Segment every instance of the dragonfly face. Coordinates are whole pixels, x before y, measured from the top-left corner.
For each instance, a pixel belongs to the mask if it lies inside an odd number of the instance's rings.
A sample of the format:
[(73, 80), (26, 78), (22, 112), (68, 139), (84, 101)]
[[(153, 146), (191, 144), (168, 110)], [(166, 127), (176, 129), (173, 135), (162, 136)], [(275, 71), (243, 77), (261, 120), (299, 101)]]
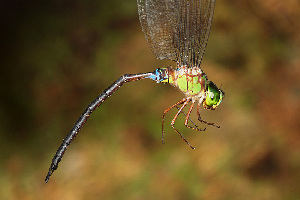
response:
[(203, 101), (203, 106), (205, 109), (209, 109), (213, 110), (217, 108), (222, 101), (225, 96), (225, 93), (215, 85), (212, 81), (208, 81), (207, 86), (206, 94), (206, 98), (204, 102)]

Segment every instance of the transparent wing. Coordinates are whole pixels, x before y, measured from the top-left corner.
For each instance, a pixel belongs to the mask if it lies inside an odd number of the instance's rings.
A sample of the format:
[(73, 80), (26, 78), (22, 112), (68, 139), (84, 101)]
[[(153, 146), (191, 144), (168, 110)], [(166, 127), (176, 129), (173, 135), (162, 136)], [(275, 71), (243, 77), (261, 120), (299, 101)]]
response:
[(212, 23), (215, 0), (137, 0), (139, 16), (140, 21), (143, 31), (153, 53), (159, 59), (169, 59), (175, 61), (180, 65), (185, 65), (189, 67), (196, 66), (200, 67), (201, 61), (204, 54)]

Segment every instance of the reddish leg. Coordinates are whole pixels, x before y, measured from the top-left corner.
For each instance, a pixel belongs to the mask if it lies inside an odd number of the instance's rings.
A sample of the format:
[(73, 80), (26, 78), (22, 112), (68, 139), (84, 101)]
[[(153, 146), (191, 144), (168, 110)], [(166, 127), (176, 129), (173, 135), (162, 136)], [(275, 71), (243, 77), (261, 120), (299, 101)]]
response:
[[(194, 128), (195, 126), (195, 129), (198, 129), (198, 127), (189, 117), (188, 120), (192, 123), (194, 127), (191, 128)], [(185, 112), (183, 111), (180, 112), (186, 117), (188, 115), (184, 113)], [(179, 111), (180, 108), (177, 106), (176, 107)], [(189, 128), (189, 127), (188, 126), (188, 128)]]
[[(166, 113), (167, 113), (172, 109), (175, 107), (177, 107), (177, 106), (182, 104), (188, 100), (185, 98), (184, 98), (165, 110), (163, 113), (162, 118), (162, 142), (164, 145), (164, 139), (163, 141), (164, 133), (164, 122)], [(180, 108), (179, 111), (180, 113)]]
[(220, 126), (216, 125), (213, 123), (208, 122), (201, 119), (200, 113), (199, 109), (200, 111), (200, 104), (201, 106), (200, 102), (197, 106), (197, 110), (198, 120), (202, 123), (209, 125), (216, 126), (214, 127), (220, 128)]
[(190, 144), (184, 137), (175, 127), (174, 125), (176, 120), (177, 119), (179, 115), (187, 104), (189, 103), (191, 99), (189, 98), (187, 98), (183, 103), (183, 104), (179, 110), (174, 117), (171, 123), (172, 128), (176, 131), (183, 141), (185, 141), (187, 145), (189, 145), (192, 149), (196, 149), (194, 147), (190, 145)]
[(188, 121), (190, 120), (190, 115), (194, 106), (195, 102), (192, 102), (192, 103), (186, 116), (185, 122), (184, 125), (188, 128), (190, 128), (197, 131), (205, 131), (206, 129), (207, 128), (201, 129), (199, 129), (194, 123), (195, 127), (192, 127), (188, 125)]

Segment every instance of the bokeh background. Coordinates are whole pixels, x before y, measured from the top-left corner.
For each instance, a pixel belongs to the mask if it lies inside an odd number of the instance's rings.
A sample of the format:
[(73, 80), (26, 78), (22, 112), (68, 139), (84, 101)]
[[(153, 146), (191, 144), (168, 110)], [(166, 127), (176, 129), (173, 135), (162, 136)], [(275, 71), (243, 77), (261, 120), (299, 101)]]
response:
[(161, 117), (163, 110), (183, 98), (183, 94), (173, 87), (146, 80), (126, 84), (96, 110), (72, 144), (48, 183), (43, 182), (55, 152), (86, 106), (107, 87), (123, 74), (146, 72), (175, 63), (154, 59), (139, 25), (136, 0), (97, 0), (32, 1), (1, 0), (0, 5), (0, 45), (1, 49), (0, 80), (0, 147), (0, 199), (165, 199), (300, 199), (300, 19), (300, 2), (296, 0), (217, 0), (212, 30), (202, 66), (208, 77), (225, 91), (227, 97), (216, 111), (202, 111), (202, 118), (222, 126), (221, 128), (207, 127), (207, 131), (199, 133), (184, 127), (184, 116), (178, 120), (176, 126), (197, 150), (191, 150), (168, 125), (176, 111), (171, 112), (166, 119), (165, 145), (161, 145)]

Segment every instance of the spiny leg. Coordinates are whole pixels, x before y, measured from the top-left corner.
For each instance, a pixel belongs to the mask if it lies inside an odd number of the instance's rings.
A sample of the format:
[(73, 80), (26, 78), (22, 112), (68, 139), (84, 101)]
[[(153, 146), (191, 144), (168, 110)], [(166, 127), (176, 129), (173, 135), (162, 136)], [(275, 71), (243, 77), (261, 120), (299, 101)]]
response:
[(183, 103), (183, 104), (179, 110), (174, 117), (171, 123), (172, 128), (178, 133), (182, 140), (184, 140), (188, 146), (189, 145), (192, 149), (195, 149), (195, 147), (191, 146), (189, 142), (185, 139), (183, 135), (176, 129), (174, 125), (177, 118), (185, 106), (189, 103), (191, 99), (189, 98), (187, 98)]
[(201, 103), (200, 102), (197, 106), (197, 110), (198, 120), (202, 123), (209, 125), (216, 126), (214, 127), (220, 128), (220, 126), (216, 125), (213, 123), (211, 123), (201, 119), (200, 113), (199, 109), (200, 111), (200, 107)]
[[(184, 98), (165, 110), (163, 113), (162, 118), (162, 142), (164, 145), (164, 138), (163, 140), (164, 134), (164, 122), (166, 113), (167, 113), (172, 109), (175, 107), (177, 107), (177, 106), (182, 104), (186, 102), (187, 100), (188, 99)], [(181, 112), (180, 108), (179, 111), (180, 112)]]
[[(198, 129), (198, 127), (195, 123), (191, 118), (187, 119), (192, 123), (194, 127), (191, 128), (194, 128), (195, 126), (195, 129)], [(186, 115), (184, 111), (181, 111), (181, 112), (186, 118), (187, 114)], [(179, 110), (180, 108), (178, 106), (174, 106)]]
[(206, 129), (207, 128), (201, 129), (199, 129), (194, 123), (195, 127), (192, 127), (188, 125), (188, 120), (190, 120), (190, 115), (194, 106), (195, 102), (192, 102), (192, 103), (186, 116), (185, 122), (184, 125), (188, 128), (190, 128), (197, 131), (205, 131)]

